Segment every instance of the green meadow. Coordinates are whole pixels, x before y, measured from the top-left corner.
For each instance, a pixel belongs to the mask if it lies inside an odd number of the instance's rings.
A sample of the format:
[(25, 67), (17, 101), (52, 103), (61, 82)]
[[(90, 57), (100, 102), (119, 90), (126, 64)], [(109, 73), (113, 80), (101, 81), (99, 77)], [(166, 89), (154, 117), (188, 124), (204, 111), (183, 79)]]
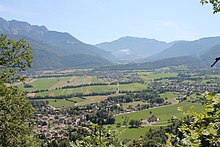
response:
[(158, 95), (161, 95), (159, 96), (165, 99), (170, 99), (178, 97), (177, 96), (177, 95), (171, 92), (166, 92)]
[(132, 101), (134, 102), (124, 103), (123, 105), (123, 109), (126, 109), (130, 106), (133, 108), (138, 105), (148, 104), (146, 102), (138, 101)]
[(133, 83), (129, 84), (120, 84), (119, 86), (119, 90), (122, 91), (138, 91), (146, 89), (148, 87), (144, 84), (136, 83)]
[[(119, 133), (120, 131), (119, 137), (122, 139), (136, 139), (140, 137), (141, 136), (145, 135), (147, 131), (151, 128), (157, 128), (161, 126), (165, 126), (168, 125), (168, 120), (172, 118), (173, 117), (179, 118), (183, 118), (184, 116), (182, 112), (178, 111), (178, 107), (183, 107), (185, 112), (189, 111), (192, 107), (194, 111), (199, 112), (203, 112), (204, 108), (204, 106), (200, 104), (195, 104), (188, 102), (184, 102), (178, 104), (165, 106), (154, 108), (153, 108), (146, 110), (135, 112), (125, 114), (117, 115), (115, 118), (116, 120), (114, 125), (111, 125), (111, 128), (114, 129), (118, 130)], [(152, 125), (138, 128), (130, 128), (123, 126), (123, 123), (125, 119), (128, 119), (128, 124), (131, 119), (137, 120), (146, 119), (150, 117), (150, 116), (154, 115), (160, 119), (159, 121)], [(122, 126), (120, 128), (116, 128), (116, 124), (121, 122)]]
[[(75, 106), (76, 102), (79, 103), (77, 102), (83, 101), (83, 99), (75, 97), (73, 98), (69, 98), (68, 100), (64, 99), (43, 99), (43, 101), (48, 101), (50, 106), (58, 108), (64, 107), (68, 107)], [(34, 100), (37, 101), (42, 101), (40, 100)], [(71, 101), (68, 101), (69, 100)]]
[(86, 99), (82, 101), (76, 103), (76, 106), (86, 105), (94, 103), (99, 103), (101, 101), (106, 99), (108, 97), (106, 96), (90, 96), (86, 97), (83, 97)]
[(175, 73), (151, 73), (153, 74), (149, 74), (147, 77), (151, 79), (158, 79), (162, 78), (175, 77), (179, 74)]
[(18, 85), (19, 88), (25, 91), (29, 91), (42, 90), (50, 89), (50, 87), (51, 87), (57, 83), (59, 83), (61, 81), (66, 81), (70, 78), (41, 78), (37, 79), (33, 79), (33, 82), (28, 83), (26, 83), (31, 85), (34, 87), (30, 88), (24, 88), (24, 85), (22, 84)]
[(163, 122), (168, 120), (174, 116), (178, 118), (180, 118), (184, 117), (182, 113), (179, 110), (178, 112), (178, 107), (182, 106), (185, 110), (189, 110), (192, 107), (194, 107), (194, 110), (197, 112), (202, 112), (204, 110), (202, 105), (200, 104), (195, 104), (188, 102), (182, 102), (184, 103), (179, 103), (175, 105), (170, 105), (153, 108), (146, 110), (135, 112), (130, 113), (126, 114), (119, 115), (115, 117), (116, 121), (116, 125), (118, 123), (123, 123), (123, 122), (126, 117), (130, 120), (133, 119), (138, 120), (145, 119), (151, 116), (152, 115), (154, 115), (160, 118), (159, 122)]
[(45, 92), (36, 93), (36, 96), (52, 96), (65, 95), (77, 93), (81, 93), (86, 94), (95, 92), (96, 93), (100, 93), (116, 91), (116, 89), (117, 89), (115, 85), (103, 85), (101, 86), (85, 86), (77, 88), (73, 88), (63, 89), (50, 90)]
[(126, 139), (130, 139), (134, 140), (132, 139), (137, 139), (141, 136), (143, 136), (148, 132), (150, 128), (159, 128), (159, 126), (145, 126), (147, 127), (133, 128), (118, 128), (116, 129), (118, 133), (119, 138), (122, 140)]
[(64, 107), (79, 106), (86, 105), (94, 103), (99, 103), (101, 101), (106, 99), (108, 97), (106, 96), (87, 96), (89, 97), (80, 98), (76, 97), (65, 99), (45, 99), (33, 100), (36, 101), (48, 101), (50, 106), (52, 106), (58, 108)]
[(79, 85), (83, 84), (100, 83), (107, 83), (105, 79), (97, 79), (97, 77), (93, 76), (74, 76), (70, 77), (54, 78), (44, 78), (32, 79), (32, 81), (26, 83), (34, 86), (31, 88), (24, 88), (24, 86), (23, 84), (19, 84), (18, 87), (23, 90), (26, 91), (44, 90), (48, 89), (49, 90), (59, 88), (66, 85)]

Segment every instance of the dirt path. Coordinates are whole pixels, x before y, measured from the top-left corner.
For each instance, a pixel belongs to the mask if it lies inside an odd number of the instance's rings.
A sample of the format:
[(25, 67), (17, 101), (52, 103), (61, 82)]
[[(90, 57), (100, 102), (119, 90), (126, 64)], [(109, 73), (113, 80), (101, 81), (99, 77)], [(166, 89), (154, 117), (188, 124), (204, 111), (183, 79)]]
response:
[(27, 96), (30, 97), (34, 97), (36, 93), (27, 93)]

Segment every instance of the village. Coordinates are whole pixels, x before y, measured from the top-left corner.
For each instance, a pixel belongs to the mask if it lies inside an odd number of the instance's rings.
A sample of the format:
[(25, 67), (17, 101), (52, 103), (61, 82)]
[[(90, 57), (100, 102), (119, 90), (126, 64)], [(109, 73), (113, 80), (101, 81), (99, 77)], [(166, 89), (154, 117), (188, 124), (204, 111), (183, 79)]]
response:
[[(122, 116), (127, 114), (154, 108), (159, 108), (174, 105), (188, 101), (195, 103), (204, 103), (205, 99), (205, 95), (204, 94), (208, 91), (219, 91), (218, 84), (220, 83), (212, 78), (208, 77), (206, 79), (202, 79), (199, 77), (184, 76), (183, 75), (179, 76), (159, 78), (151, 80), (151, 82), (145, 90), (139, 91), (123, 91), (123, 95), (120, 95), (120, 91), (118, 92), (119, 96), (113, 96), (109, 95), (106, 99), (98, 103), (94, 103), (86, 105), (69, 107), (57, 108), (50, 106), (48, 102), (43, 101), (43, 98), (39, 101), (32, 101), (32, 105), (35, 106), (35, 112), (33, 117), (34, 129), (32, 130), (36, 136), (37, 136), (44, 142), (50, 142), (54, 140), (61, 140), (70, 139), (71, 134), (80, 135), (87, 134), (91, 133), (91, 127), (95, 124), (103, 125), (103, 126), (107, 125), (116, 124), (116, 126), (121, 128), (126, 127), (130, 128), (151, 126), (153, 124), (155, 125), (161, 118), (156, 115), (152, 114), (148, 115), (143, 119), (139, 120), (127, 120), (126, 124), (116, 123), (115, 120), (115, 116)], [(141, 78), (137, 73), (133, 73), (129, 74), (112, 72), (113, 73), (106, 73), (98, 74), (96, 78), (102, 78), (110, 80), (113, 79), (117, 79), (117, 84), (122, 79), (128, 78), (126, 79), (135, 80), (132, 82), (138, 82)], [(172, 93), (176, 96), (171, 100), (174, 102), (169, 102), (167, 98), (164, 98), (159, 95), (165, 93)], [(130, 103), (140, 103), (136, 105), (130, 105), (126, 108), (122, 106), (129, 104)], [(154, 74), (159, 74), (165, 72), (165, 71), (155, 71)], [(194, 94), (197, 98), (193, 99), (190, 97)], [(74, 137), (72, 137), (72, 141), (74, 141)], [(171, 71), (166, 71), (168, 73)], [(205, 80), (208, 82), (203, 82)]]

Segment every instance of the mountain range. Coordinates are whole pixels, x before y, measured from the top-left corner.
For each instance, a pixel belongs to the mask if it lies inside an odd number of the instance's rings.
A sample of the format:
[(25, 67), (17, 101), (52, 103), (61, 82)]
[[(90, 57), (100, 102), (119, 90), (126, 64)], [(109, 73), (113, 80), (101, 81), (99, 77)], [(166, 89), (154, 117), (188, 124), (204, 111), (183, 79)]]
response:
[[(220, 38), (220, 37), (209, 37), (211, 38), (206, 38), (195, 41), (182, 41), (175, 44), (169, 48), (163, 51), (148, 58), (144, 59), (142, 59), (142, 62), (134, 63), (123, 64), (98, 68), (97, 70), (136, 70), (153, 69), (166, 67), (175, 66), (186, 65), (188, 68), (193, 69), (210, 68), (211, 64), (215, 61), (215, 58), (220, 56), (220, 41), (218, 42)], [(220, 63), (216, 63), (215, 67), (220, 67)], [(200, 44), (195, 45), (195, 42), (199, 43), (198, 42), (202, 43)], [(166, 54), (167, 56), (163, 55)]]
[[(201, 56), (205, 57), (204, 53), (207, 53), (209, 49), (215, 46), (220, 44), (220, 37), (210, 37), (206, 38), (202, 38), (198, 40), (190, 41), (179, 41), (174, 44), (170, 47), (166, 49), (159, 53), (147, 58), (143, 59), (142, 62), (150, 61), (154, 61), (160, 59), (176, 57), (185, 56), (199, 57)], [(219, 55), (217, 54), (216, 54), (217, 56)]]
[[(200, 58), (200, 56), (205, 57), (205, 53), (207, 53), (209, 49), (215, 47), (215, 51), (216, 49), (216, 45), (220, 45), (220, 37), (207, 37), (192, 41), (174, 41), (169, 43), (161, 41), (158, 41), (154, 39), (141, 38), (133, 37), (122, 37), (117, 40), (110, 42), (101, 43), (96, 45), (98, 47), (106, 50), (109, 51), (115, 56), (120, 59), (131, 61), (138, 63), (142, 63), (155, 61), (169, 58), (185, 56), (188, 56), (196, 58)], [(218, 54), (215, 55), (218, 56)]]
[(43, 69), (66, 68), (87, 68), (113, 64), (110, 62), (116, 59), (111, 53), (104, 50), (96, 47), (92, 45), (86, 44), (78, 40), (68, 33), (59, 32), (53, 31), (49, 31), (45, 26), (41, 26), (31, 25), (27, 22), (15, 21), (17, 20), (7, 21), (0, 17), (0, 34), (6, 34), (10, 38), (14, 39), (18, 39), (22, 38), (26, 40), (31, 46), (33, 50), (33, 68), (38, 69)]
[[(8, 21), (0, 17), (0, 34), (6, 34), (9, 38), (17, 40), (23, 38), (30, 44), (33, 50), (33, 69), (55, 69), (80, 68), (109, 67), (120, 68), (129, 69), (135, 67), (143, 68), (152, 67), (171, 66), (185, 64), (189, 65), (193, 63), (205, 66), (209, 66), (212, 61), (218, 56), (220, 55), (220, 37), (207, 37), (192, 41), (180, 41), (166, 42), (153, 39), (133, 37), (129, 36), (120, 38), (110, 42), (106, 42), (94, 45), (86, 44), (72, 36), (71, 34), (63, 32), (51, 31), (44, 26), (32, 25), (26, 22), (18, 21), (14, 20)], [(130, 64), (117, 64), (121, 62)]]
[(113, 55), (119, 59), (123, 60), (132, 61), (139, 60), (139, 59), (148, 57), (160, 52), (167, 48), (168, 48), (173, 45), (174, 42), (168, 43), (161, 41), (156, 40), (154, 39), (142, 38), (127, 36), (118, 39), (111, 42), (106, 42), (94, 45), (96, 46), (96, 47), (104, 49), (111, 52)]

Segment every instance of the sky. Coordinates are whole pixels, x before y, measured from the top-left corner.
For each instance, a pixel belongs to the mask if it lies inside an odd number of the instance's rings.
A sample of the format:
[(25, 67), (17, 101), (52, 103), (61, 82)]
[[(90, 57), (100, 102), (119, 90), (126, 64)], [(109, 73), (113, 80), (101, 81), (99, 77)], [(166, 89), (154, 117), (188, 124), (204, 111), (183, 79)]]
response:
[(49, 30), (53, 30), (63, 32), (67, 32), (78, 39), (86, 43), (93, 44), (112, 41), (125, 36), (131, 36), (157, 39), (157, 40), (169, 42), (176, 40), (195, 40), (203, 37), (220, 36), (220, 13), (213, 14), (211, 5), (207, 5), (203, 6), (200, 4), (200, 0), (0, 0), (0, 17), (1, 17), (7, 20), (13, 20), (25, 21), (33, 25), (45, 25)]

